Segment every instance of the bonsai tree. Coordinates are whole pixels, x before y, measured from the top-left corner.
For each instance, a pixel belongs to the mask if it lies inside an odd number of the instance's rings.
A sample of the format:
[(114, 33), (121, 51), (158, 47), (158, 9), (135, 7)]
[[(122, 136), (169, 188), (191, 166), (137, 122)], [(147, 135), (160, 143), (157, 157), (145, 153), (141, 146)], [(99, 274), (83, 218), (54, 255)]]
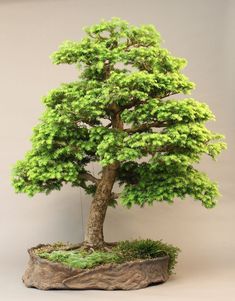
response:
[[(43, 99), (45, 110), (38, 125), (34, 129), (32, 139), (32, 147), (23, 160), (16, 163), (13, 174), (13, 183), (15, 190), (32, 196), (41, 192), (49, 193), (54, 190), (60, 190), (63, 184), (69, 183), (73, 186), (82, 188), (93, 197), (90, 209), (84, 244), (93, 247), (100, 247), (104, 245), (103, 225), (108, 206), (114, 206), (119, 202), (129, 208), (133, 205), (152, 205), (155, 201), (172, 203), (176, 197), (184, 198), (188, 195), (201, 202), (204, 207), (213, 208), (219, 194), (217, 185), (202, 172), (194, 168), (204, 153), (214, 159), (225, 147), (225, 143), (221, 141), (222, 135), (213, 132), (205, 127), (205, 121), (216, 119), (207, 105), (192, 98), (174, 99), (173, 94), (188, 95), (195, 86), (181, 71), (186, 64), (186, 60), (172, 56), (166, 49), (162, 48), (160, 35), (152, 25), (134, 26), (114, 17), (111, 21), (103, 21), (99, 24), (86, 28), (86, 36), (80, 41), (65, 41), (52, 56), (53, 64), (75, 64), (79, 70), (79, 78), (71, 83), (65, 83), (49, 92)], [(97, 162), (102, 166), (99, 176), (95, 177), (89, 170), (88, 163)], [(112, 190), (115, 183), (119, 184), (122, 189), (119, 194)]]

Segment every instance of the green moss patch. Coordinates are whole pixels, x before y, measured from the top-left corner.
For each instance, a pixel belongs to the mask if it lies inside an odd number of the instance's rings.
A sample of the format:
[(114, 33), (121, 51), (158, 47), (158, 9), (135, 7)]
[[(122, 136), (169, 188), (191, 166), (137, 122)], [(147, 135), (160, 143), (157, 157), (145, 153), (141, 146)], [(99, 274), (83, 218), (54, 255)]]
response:
[(36, 253), (39, 257), (55, 262), (59, 262), (67, 265), (72, 268), (76, 268), (85, 269), (96, 267), (96, 266), (110, 263), (114, 263), (118, 264), (130, 261), (136, 260), (147, 259), (151, 259), (168, 255), (170, 259), (168, 269), (169, 273), (172, 273), (177, 262), (177, 257), (180, 249), (171, 245), (164, 243), (161, 241), (155, 241), (148, 239), (144, 240), (121, 241), (114, 247), (110, 251), (99, 250), (95, 250), (85, 251), (81, 249), (71, 250), (56, 250), (49, 252), (41, 251)]

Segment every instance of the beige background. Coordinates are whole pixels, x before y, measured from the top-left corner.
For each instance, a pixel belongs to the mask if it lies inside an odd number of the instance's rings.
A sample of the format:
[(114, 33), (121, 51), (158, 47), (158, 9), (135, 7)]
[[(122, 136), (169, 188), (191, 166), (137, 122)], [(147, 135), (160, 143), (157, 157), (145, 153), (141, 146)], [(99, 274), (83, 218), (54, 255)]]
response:
[[(235, 300), (235, 241), (234, 237), (235, 219), (234, 184), (234, 133), (235, 128), (234, 113), (234, 55), (235, 1), (189, 0), (116, 0), (76, 0), (0, 1), (0, 73), (1, 83), (0, 102), (1, 106), (0, 129), (1, 142), (0, 161), (0, 243), (0, 300), (67, 300), (117, 300), (123, 299), (148, 300)], [(16, 195), (10, 185), (10, 169), (15, 161), (22, 158), (24, 154), (30, 147), (29, 139), (31, 131), (43, 109), (39, 99), (49, 90), (64, 82), (73, 81), (77, 75), (75, 68), (71, 66), (53, 66), (48, 57), (63, 40), (70, 39), (78, 40), (83, 36), (82, 27), (113, 16), (121, 17), (135, 24), (152, 23), (159, 29), (165, 41), (165, 46), (175, 55), (187, 58), (189, 63), (184, 73), (197, 83), (197, 88), (193, 93), (194, 97), (208, 103), (218, 118), (216, 123), (209, 123), (209, 127), (225, 134), (229, 145), (228, 150), (221, 155), (216, 163), (207, 158), (203, 159), (200, 168), (208, 172), (211, 177), (219, 182), (222, 196), (217, 207), (212, 210), (207, 210), (198, 202), (188, 199), (184, 201), (176, 200), (174, 205), (160, 204), (156, 203), (153, 207), (127, 209), (121, 208), (108, 210), (105, 226), (105, 239), (113, 241), (140, 237), (145, 238), (160, 239), (178, 246), (182, 249), (175, 275), (165, 284), (138, 291), (128, 292), (77, 291), (73, 292), (60, 291), (44, 292), (24, 288), (20, 279), (27, 260), (26, 248), (41, 242), (68, 241), (75, 242), (83, 240), (85, 223), (90, 201), (80, 190), (64, 187), (61, 192), (53, 192), (49, 196), (39, 195), (31, 199), (24, 195)]]

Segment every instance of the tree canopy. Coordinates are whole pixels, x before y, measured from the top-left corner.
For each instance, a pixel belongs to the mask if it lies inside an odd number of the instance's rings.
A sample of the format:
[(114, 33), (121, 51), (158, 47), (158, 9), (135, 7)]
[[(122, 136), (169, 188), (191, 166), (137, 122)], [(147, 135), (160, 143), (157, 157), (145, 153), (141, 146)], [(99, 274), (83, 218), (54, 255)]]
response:
[[(75, 64), (80, 72), (79, 78), (71, 83), (64, 83), (49, 92), (43, 99), (45, 110), (38, 125), (33, 129), (32, 147), (23, 160), (17, 162), (13, 172), (13, 183), (15, 190), (32, 196), (39, 192), (48, 193), (53, 190), (61, 188), (64, 183), (70, 183), (74, 186), (81, 187), (89, 194), (95, 194), (98, 181), (88, 170), (88, 162), (99, 162), (103, 167), (118, 163), (118, 174), (116, 180), (123, 188), (119, 200), (124, 206), (151, 204), (155, 201), (163, 201), (172, 202), (177, 197), (183, 198), (188, 195), (201, 202), (207, 208), (213, 207), (219, 194), (217, 184), (209, 179), (207, 175), (195, 168), (195, 164), (199, 162), (202, 155), (207, 154), (214, 159), (225, 147), (222, 135), (212, 132), (204, 126), (206, 121), (216, 119), (207, 105), (188, 96), (195, 85), (182, 73), (187, 60), (172, 56), (168, 50), (162, 48), (160, 35), (153, 25), (132, 26), (120, 19), (114, 18), (85, 29), (86, 35), (81, 41), (65, 41), (52, 56), (53, 64)], [(173, 99), (176, 94), (187, 95), (182, 99)]]

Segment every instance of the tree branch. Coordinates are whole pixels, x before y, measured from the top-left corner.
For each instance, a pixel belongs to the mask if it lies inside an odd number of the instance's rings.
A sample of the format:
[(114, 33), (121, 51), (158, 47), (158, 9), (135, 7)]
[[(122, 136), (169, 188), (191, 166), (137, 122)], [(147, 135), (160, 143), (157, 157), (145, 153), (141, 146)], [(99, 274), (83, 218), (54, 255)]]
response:
[(124, 129), (125, 132), (130, 133), (142, 132), (149, 129), (153, 127), (159, 128), (161, 127), (165, 127), (167, 124), (164, 122), (151, 122), (153, 123), (149, 123), (143, 124), (138, 127), (131, 128), (127, 129)]
[(166, 98), (170, 96), (180, 94), (177, 92), (171, 92), (167, 93), (163, 96), (159, 99), (162, 99)]
[(134, 106), (146, 103), (146, 101), (135, 99), (132, 100), (132, 101), (127, 104), (120, 107), (121, 111), (123, 111), (123, 110), (132, 108)]
[[(123, 111), (125, 109), (129, 109), (135, 106), (147, 103), (149, 101), (147, 100), (143, 100), (133, 99), (132, 101), (127, 104), (120, 107), (121, 111)], [(153, 98), (160, 99), (160, 100), (168, 97), (174, 95), (178, 94), (180, 93), (169, 92), (170, 93), (166, 93), (164, 96), (160, 97), (155, 95), (153, 95)]]
[(87, 173), (82, 174), (81, 176), (84, 180), (93, 182), (94, 184), (98, 185), (100, 181), (100, 179), (98, 179), (91, 174), (87, 172)]

